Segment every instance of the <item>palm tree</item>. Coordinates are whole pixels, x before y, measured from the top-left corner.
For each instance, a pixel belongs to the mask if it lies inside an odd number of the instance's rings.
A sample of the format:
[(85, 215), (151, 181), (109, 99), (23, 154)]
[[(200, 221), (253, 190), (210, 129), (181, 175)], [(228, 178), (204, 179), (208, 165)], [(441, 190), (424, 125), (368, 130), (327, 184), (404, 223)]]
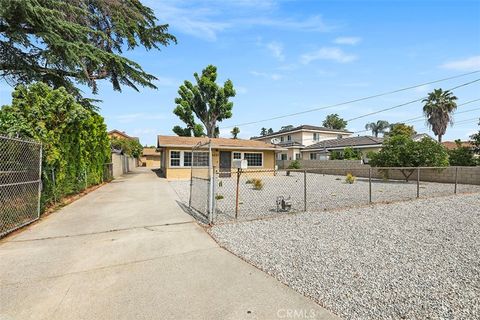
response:
[(233, 137), (233, 139), (237, 139), (237, 135), (240, 133), (240, 129), (238, 127), (234, 127), (231, 131), (231, 133)]
[(383, 120), (379, 120), (375, 123), (376, 122), (368, 123), (365, 126), (366, 131), (367, 130), (371, 130), (373, 135), (378, 138), (378, 134), (381, 133), (383, 134), (388, 127), (389, 129), (389, 125), (388, 121)]
[(423, 112), (426, 118), (428, 127), (431, 128), (435, 135), (438, 136), (438, 142), (442, 142), (442, 136), (445, 134), (448, 124), (453, 125), (453, 120), (452, 113), (456, 110), (457, 106), (456, 102), (457, 98), (450, 90), (443, 91), (442, 89), (433, 89), (435, 90), (427, 95), (429, 96), (421, 101), (424, 103)]

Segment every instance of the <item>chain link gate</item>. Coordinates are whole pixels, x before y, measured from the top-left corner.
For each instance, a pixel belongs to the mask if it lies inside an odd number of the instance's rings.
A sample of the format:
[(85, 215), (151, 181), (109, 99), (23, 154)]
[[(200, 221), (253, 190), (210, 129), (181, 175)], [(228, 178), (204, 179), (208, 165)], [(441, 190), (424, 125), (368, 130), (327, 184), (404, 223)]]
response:
[(1, 237), (13, 231), (38, 219), (40, 215), (41, 173), (42, 145), (36, 141), (0, 136), (0, 237)]
[(214, 188), (214, 178), (212, 162), (212, 156), (211, 141), (202, 142), (193, 147), (191, 153), (187, 152), (184, 153), (184, 162), (188, 164), (190, 161), (191, 170), (190, 189), (189, 208), (194, 210), (203, 216), (208, 223), (213, 223), (213, 214), (215, 209)]

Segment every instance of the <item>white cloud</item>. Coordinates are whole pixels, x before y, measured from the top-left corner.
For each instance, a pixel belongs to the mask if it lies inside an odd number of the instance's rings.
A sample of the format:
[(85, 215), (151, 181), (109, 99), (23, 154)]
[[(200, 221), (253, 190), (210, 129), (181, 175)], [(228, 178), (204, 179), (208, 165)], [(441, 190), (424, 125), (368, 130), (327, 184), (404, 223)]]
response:
[(334, 40), (334, 43), (338, 44), (351, 45), (355, 45), (361, 42), (362, 38), (358, 37), (339, 37)]
[(234, 86), (236, 93), (241, 94), (246, 94), (248, 91), (249, 90), (245, 87), (241, 86), (236, 86), (235, 87)]
[[(277, 3), (276, 1), (259, 1), (251, 0), (229, 1), (212, 1), (208, 2), (198, 1), (163, 1), (145, 0), (145, 4), (155, 10), (155, 14), (161, 23), (169, 23), (172, 34), (178, 32), (191, 35), (209, 41), (215, 41), (219, 33), (234, 28), (249, 28), (259, 26), (269, 27), (279, 29), (316, 32), (328, 32), (338, 27), (325, 22), (323, 18), (319, 15), (307, 17), (301, 16), (295, 18), (279, 16), (275, 15)], [(254, 7), (256, 16), (252, 19), (252, 13)]]
[(323, 47), (316, 51), (308, 53), (303, 54), (300, 59), (303, 64), (308, 64), (313, 61), (318, 60), (329, 60), (334, 61), (340, 63), (347, 63), (352, 61), (357, 60), (357, 56), (350, 54), (345, 53), (342, 49), (335, 47)]
[(251, 74), (258, 77), (262, 77), (270, 79), (276, 81), (282, 79), (283, 77), (282, 75), (275, 73), (269, 73), (254, 71), (250, 71)]
[(266, 44), (266, 48), (271, 52), (272, 56), (278, 60), (279, 61), (284, 61), (285, 59), (284, 53), (283, 51), (283, 47), (282, 43), (274, 41), (273, 41)]
[(443, 68), (461, 71), (471, 71), (475, 70), (480, 69), (480, 55), (478, 56), (474, 56), (461, 60), (449, 61), (440, 66)]

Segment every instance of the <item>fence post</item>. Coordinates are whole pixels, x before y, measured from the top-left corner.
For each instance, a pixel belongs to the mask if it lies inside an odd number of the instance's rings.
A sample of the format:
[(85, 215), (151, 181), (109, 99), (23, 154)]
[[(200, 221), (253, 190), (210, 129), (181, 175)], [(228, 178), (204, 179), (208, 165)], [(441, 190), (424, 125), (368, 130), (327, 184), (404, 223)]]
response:
[(458, 178), (458, 167), (455, 167), (455, 181), (454, 194), (457, 194), (457, 190)]
[(211, 180), (212, 186), (212, 195), (211, 197), (213, 205), (212, 206), (211, 223), (213, 224), (215, 219), (216, 207), (216, 197), (217, 191), (216, 193), (217, 184), (216, 179), (215, 168), (213, 165), (212, 170), (212, 176)]
[(237, 173), (236, 190), (236, 198), (235, 215), (235, 219), (239, 218), (238, 217), (239, 201), (239, 184), (240, 180), (241, 170), (240, 168), (237, 168)]
[(304, 212), (308, 211), (307, 210), (307, 173), (305, 169), (304, 170)]
[(370, 166), (369, 171), (369, 176), (368, 174), (369, 182), (369, 204), (372, 203), (372, 169)]
[(87, 174), (87, 172), (86, 167), (84, 170), (85, 187), (85, 191), (88, 187)]
[(42, 170), (43, 150), (43, 144), (40, 144), (39, 157), (39, 162), (38, 187), (38, 193), (37, 212), (37, 219), (39, 219), (41, 211), (41, 201), (42, 181)]
[[(212, 154), (211, 141), (209, 141), (208, 151), (209, 155), (209, 170), (209, 174), (208, 172), (209, 178), (209, 191), (208, 189), (209, 196), (208, 211), (209, 219), (209, 223), (213, 223), (213, 218), (214, 198), (214, 194), (213, 189), (214, 191), (213, 182), (213, 159)], [(193, 156), (192, 159), (193, 161)]]
[(57, 203), (56, 194), (56, 189), (55, 174), (55, 170), (56, 169), (52, 168), (52, 176), (53, 192), (54, 201), (55, 205)]
[(420, 167), (417, 167), (417, 193), (416, 197), (419, 198), (420, 192)]

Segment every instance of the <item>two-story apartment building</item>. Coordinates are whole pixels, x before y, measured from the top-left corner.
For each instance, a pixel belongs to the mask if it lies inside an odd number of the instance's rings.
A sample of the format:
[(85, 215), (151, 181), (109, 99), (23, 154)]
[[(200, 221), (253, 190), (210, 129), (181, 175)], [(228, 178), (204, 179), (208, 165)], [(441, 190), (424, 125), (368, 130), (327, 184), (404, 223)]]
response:
[(354, 133), (346, 130), (339, 130), (316, 126), (308, 125), (302, 125), (286, 130), (278, 131), (264, 136), (252, 137), (251, 140), (262, 141), (268, 143), (272, 143), (272, 139), (275, 139), (276, 144), (286, 150), (277, 153), (277, 160), (293, 160), (302, 158), (302, 151), (304, 148), (322, 141), (327, 140), (349, 137)]

